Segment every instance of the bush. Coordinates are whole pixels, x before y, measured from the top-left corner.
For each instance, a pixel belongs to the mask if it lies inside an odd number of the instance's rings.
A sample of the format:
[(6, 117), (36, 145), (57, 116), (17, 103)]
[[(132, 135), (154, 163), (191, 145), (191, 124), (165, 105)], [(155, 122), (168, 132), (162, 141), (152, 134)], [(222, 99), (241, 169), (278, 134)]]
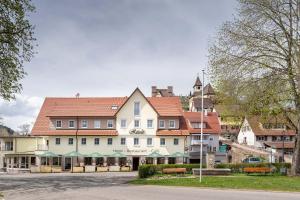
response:
[(289, 169), (291, 168), (291, 164), (289, 163), (254, 163), (240, 163), (236, 164), (226, 163), (216, 164), (215, 168), (229, 168), (234, 173), (242, 173), (244, 168), (249, 167), (268, 167), (275, 168), (275, 172), (278, 173), (280, 172), (280, 168), (284, 167), (285, 168)]
[[(168, 168), (186, 168), (187, 172), (188, 173), (192, 173), (192, 169), (194, 168), (198, 168), (201, 166), (198, 164), (162, 164), (156, 165), (146, 164), (148, 165), (143, 165), (139, 166), (138, 172), (139, 174), (139, 178), (146, 178), (155, 174), (157, 174), (162, 173), (163, 169)], [(207, 166), (203, 165), (203, 169), (204, 168)]]

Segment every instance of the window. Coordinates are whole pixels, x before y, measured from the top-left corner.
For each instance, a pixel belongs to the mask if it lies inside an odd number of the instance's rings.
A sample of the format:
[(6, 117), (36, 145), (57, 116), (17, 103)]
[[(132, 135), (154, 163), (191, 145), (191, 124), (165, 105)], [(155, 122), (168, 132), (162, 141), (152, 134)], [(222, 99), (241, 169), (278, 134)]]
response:
[(134, 145), (139, 145), (139, 138), (134, 138)]
[(139, 116), (140, 114), (140, 102), (134, 102), (134, 114), (135, 116)]
[(107, 128), (113, 128), (113, 120), (107, 120)]
[[(193, 122), (192, 125), (192, 127), (196, 129), (200, 129), (201, 127), (201, 122)], [(203, 128), (206, 128), (206, 123), (203, 123)], [(223, 128), (227, 130), (227, 126), (223, 125)]]
[(153, 120), (152, 119), (148, 119), (147, 122), (147, 128), (153, 128)]
[(152, 146), (152, 138), (147, 138), (147, 144), (148, 146)]
[(68, 143), (69, 145), (73, 145), (73, 138), (68, 138)]
[(83, 128), (87, 128), (88, 127), (88, 123), (87, 120), (82, 120), (81, 123), (81, 127)]
[(169, 120), (169, 128), (175, 128), (175, 120)]
[(159, 128), (165, 128), (165, 121), (163, 120), (159, 120)]
[(60, 138), (55, 138), (55, 143), (56, 145), (60, 145)]
[(178, 145), (179, 143), (179, 139), (178, 138), (174, 138), (174, 145)]
[(163, 146), (165, 145), (165, 138), (160, 138), (160, 145)]
[(112, 145), (113, 141), (113, 139), (112, 138), (108, 138), (107, 140), (107, 144), (110, 145)]
[(140, 120), (134, 120), (134, 128), (140, 128)]
[(127, 124), (126, 119), (121, 119), (121, 128), (126, 128), (127, 126)]
[(75, 128), (75, 121), (74, 120), (70, 120), (69, 123), (69, 128)]
[(62, 121), (60, 120), (56, 120), (56, 128), (62, 128)]
[(86, 138), (81, 138), (81, 143), (82, 145), (86, 145)]
[(116, 105), (112, 105), (111, 108), (113, 110), (117, 110), (118, 108), (118, 106)]
[(101, 121), (99, 120), (94, 120), (94, 128), (101, 128)]
[(94, 144), (97, 145), (99, 145), (100, 141), (100, 139), (99, 138), (95, 138), (94, 140)]
[(126, 143), (126, 138), (121, 138), (121, 145), (125, 145)]

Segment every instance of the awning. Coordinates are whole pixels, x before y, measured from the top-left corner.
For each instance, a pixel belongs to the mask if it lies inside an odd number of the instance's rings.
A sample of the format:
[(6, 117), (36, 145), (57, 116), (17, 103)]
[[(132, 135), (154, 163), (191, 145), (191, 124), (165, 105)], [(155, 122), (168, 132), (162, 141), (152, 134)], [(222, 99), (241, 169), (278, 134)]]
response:
[(155, 151), (153, 152), (147, 156), (146, 157), (156, 158), (161, 157), (166, 157), (162, 155), (157, 151)]
[(92, 158), (104, 157), (104, 155), (100, 153), (96, 152), (93, 153), (85, 155), (87, 157), (94, 157)]
[(58, 157), (60, 156), (52, 152), (48, 151), (49, 152), (44, 152), (44, 153), (39, 155), (39, 156), (44, 157)]
[(177, 153), (174, 153), (168, 156), (169, 157), (190, 157), (188, 156), (190, 155), (179, 152), (175, 152)]
[(116, 152), (112, 154), (107, 156), (108, 157), (113, 157), (117, 158), (124, 157), (128, 157), (124, 154), (119, 152)]
[(64, 157), (84, 157), (86, 156), (78, 152), (74, 151), (73, 151), (71, 152), (70, 152), (66, 154), (64, 154)]

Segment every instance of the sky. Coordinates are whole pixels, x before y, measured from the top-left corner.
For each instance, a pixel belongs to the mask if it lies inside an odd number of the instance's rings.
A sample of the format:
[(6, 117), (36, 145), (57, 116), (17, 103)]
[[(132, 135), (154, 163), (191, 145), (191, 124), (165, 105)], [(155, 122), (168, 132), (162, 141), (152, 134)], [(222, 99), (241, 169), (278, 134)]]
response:
[(33, 124), (45, 97), (72, 97), (79, 92), (81, 97), (102, 96), (128, 96), (138, 86), (146, 96), (151, 96), (151, 86), (162, 88), (173, 85), (175, 94), (180, 95), (186, 95), (191, 91), (197, 75), (203, 69), (207, 69), (208, 61), (208, 47), (213, 41), (219, 28), (225, 21), (232, 20), (238, 4), (235, 0), (42, 0), (32, 0), (37, 10), (29, 16), (30, 21), (35, 27), (36, 46), (35, 51), (37, 52), (31, 62), (25, 64), (25, 70), (28, 75), (22, 80), (23, 90), (14, 101), (8, 102), (0, 100), (0, 114), (3, 124), (17, 130), (19, 125), (27, 123)]

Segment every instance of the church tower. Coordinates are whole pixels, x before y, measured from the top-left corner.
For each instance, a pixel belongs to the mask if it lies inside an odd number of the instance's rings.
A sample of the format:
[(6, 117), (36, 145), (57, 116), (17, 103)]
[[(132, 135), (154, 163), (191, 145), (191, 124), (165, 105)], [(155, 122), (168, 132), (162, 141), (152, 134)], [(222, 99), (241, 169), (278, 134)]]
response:
[(198, 74), (195, 82), (195, 83), (193, 87), (194, 91), (194, 94), (200, 94), (202, 88), (202, 84), (200, 80), (199, 76)]

